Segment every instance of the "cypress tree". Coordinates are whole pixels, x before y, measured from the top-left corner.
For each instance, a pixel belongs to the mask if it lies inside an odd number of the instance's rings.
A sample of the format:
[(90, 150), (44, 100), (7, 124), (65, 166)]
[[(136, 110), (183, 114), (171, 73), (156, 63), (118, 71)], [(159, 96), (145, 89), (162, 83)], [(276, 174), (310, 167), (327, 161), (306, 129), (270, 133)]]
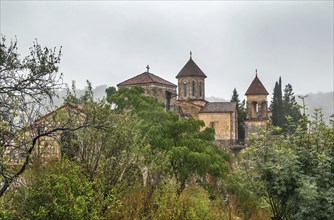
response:
[(238, 125), (238, 140), (239, 142), (243, 142), (245, 138), (245, 130), (244, 125), (243, 123), (246, 118), (247, 114), (247, 113), (244, 107), (245, 105), (245, 101), (244, 101), (241, 103), (240, 104), (239, 95), (235, 87), (230, 101), (232, 102), (236, 102), (237, 104), (237, 111), (238, 117), (237, 121)]
[(284, 112), (283, 107), (282, 90), (282, 86), (281, 77), (279, 77), (279, 81), (278, 86), (279, 86), (278, 93), (278, 100), (277, 98), (278, 104), (278, 111), (279, 127), (283, 127), (284, 123)]
[(274, 91), (273, 96), (272, 103), (271, 108), (272, 106), (272, 124), (275, 126), (281, 127), (282, 129), (284, 122), (284, 118), (283, 105), (282, 94), (281, 77), (280, 77), (278, 82), (275, 83)]

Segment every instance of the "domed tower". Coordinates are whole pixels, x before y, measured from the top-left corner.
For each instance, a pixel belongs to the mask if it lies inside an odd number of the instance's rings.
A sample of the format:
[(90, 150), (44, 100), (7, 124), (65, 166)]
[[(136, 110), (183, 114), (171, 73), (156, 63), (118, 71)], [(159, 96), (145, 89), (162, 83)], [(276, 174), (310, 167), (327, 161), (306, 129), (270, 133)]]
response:
[(177, 75), (176, 77), (178, 80), (178, 99), (181, 100), (187, 100), (191, 101), (200, 100), (205, 100), (205, 78), (207, 77), (204, 73), (197, 65), (193, 60), (192, 58), (192, 54), (190, 51), (190, 58), (189, 60)]
[(258, 77), (257, 73), (257, 69), (256, 72), (256, 76), (247, 90), (245, 94), (247, 98), (247, 117), (245, 121), (245, 135), (247, 140), (247, 136), (251, 133), (256, 133), (260, 127), (267, 129), (267, 125), (266, 121), (268, 120), (268, 106), (267, 97), (269, 94), (264, 86)]

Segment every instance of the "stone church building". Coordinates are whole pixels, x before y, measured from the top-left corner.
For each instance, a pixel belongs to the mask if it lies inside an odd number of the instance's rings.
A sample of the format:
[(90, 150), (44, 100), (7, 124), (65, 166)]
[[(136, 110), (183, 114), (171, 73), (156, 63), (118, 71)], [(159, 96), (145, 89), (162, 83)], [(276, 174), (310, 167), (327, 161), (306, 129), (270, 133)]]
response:
[[(208, 102), (205, 98), (205, 80), (207, 76), (198, 66), (191, 57), (188, 61), (176, 76), (177, 81), (176, 85), (154, 74), (149, 72), (149, 66), (147, 66), (147, 71), (122, 82), (117, 85), (118, 88), (137, 86), (144, 87), (145, 94), (156, 97), (159, 101), (164, 102), (167, 110), (172, 110), (176, 112), (182, 117), (190, 117), (204, 121), (206, 127), (210, 127), (215, 129), (215, 140), (223, 146), (230, 146), (237, 142), (238, 136), (238, 121), (237, 106), (235, 102)], [(256, 131), (257, 126), (266, 126), (266, 120), (268, 119), (267, 108), (267, 97), (268, 93), (256, 75), (256, 76), (246, 93), (248, 114), (245, 123), (246, 135)]]

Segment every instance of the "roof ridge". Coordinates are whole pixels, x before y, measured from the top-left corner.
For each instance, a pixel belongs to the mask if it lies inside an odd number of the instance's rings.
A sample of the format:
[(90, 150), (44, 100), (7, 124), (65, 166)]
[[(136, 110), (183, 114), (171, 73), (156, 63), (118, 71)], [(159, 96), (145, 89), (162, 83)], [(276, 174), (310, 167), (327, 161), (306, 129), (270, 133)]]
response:
[(200, 113), (209, 113), (226, 112), (232, 112), (236, 111), (236, 102), (230, 102), (226, 101), (228, 102), (210, 102), (205, 105), (200, 111)]
[[(145, 72), (146, 73), (147, 73), (149, 78), (154, 82), (156, 81), (150, 76), (152, 75), (156, 77), (157, 77), (159, 76), (154, 75), (153, 73)], [(161, 79), (162, 79), (163, 78), (161, 78)], [(159, 77), (159, 78), (160, 78), (160, 77)]]

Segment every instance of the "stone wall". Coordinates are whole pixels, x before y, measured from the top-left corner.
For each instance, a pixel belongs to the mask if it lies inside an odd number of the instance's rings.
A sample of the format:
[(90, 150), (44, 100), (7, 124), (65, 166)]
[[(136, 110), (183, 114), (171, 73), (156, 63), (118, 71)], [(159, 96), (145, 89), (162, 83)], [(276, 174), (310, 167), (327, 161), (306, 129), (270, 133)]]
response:
[(166, 92), (173, 94), (173, 95), (171, 99), (171, 105), (176, 104), (176, 89), (175, 87), (171, 87), (159, 85), (148, 85), (143, 87), (145, 90), (145, 94), (149, 95), (150, 96), (156, 97), (158, 100), (166, 105)]
[(186, 102), (187, 101), (180, 101), (176, 104), (182, 109), (182, 112), (184, 115), (193, 117), (194, 119), (198, 119), (198, 114), (201, 109), (201, 106), (200, 106)]
[[(172, 94), (172, 96), (169, 105), (174, 106), (176, 105), (176, 87), (170, 86), (166, 86), (158, 84), (151, 84), (147, 85), (133, 85), (135, 86), (139, 86), (143, 88), (146, 95), (151, 96), (156, 98), (166, 106), (167, 102), (166, 97), (166, 92), (168, 92)], [(119, 87), (119, 88), (132, 87), (130, 86), (121, 86), (123, 87)]]
[(262, 129), (267, 130), (269, 125), (267, 120), (245, 120), (245, 134), (246, 142), (252, 134), (258, 135), (260, 130)]
[(206, 127), (211, 127), (215, 129), (215, 139), (218, 140), (233, 140), (237, 138), (237, 133), (235, 123), (235, 113), (231, 113), (227, 112), (228, 113), (201, 113), (198, 115), (198, 119), (204, 121)]

